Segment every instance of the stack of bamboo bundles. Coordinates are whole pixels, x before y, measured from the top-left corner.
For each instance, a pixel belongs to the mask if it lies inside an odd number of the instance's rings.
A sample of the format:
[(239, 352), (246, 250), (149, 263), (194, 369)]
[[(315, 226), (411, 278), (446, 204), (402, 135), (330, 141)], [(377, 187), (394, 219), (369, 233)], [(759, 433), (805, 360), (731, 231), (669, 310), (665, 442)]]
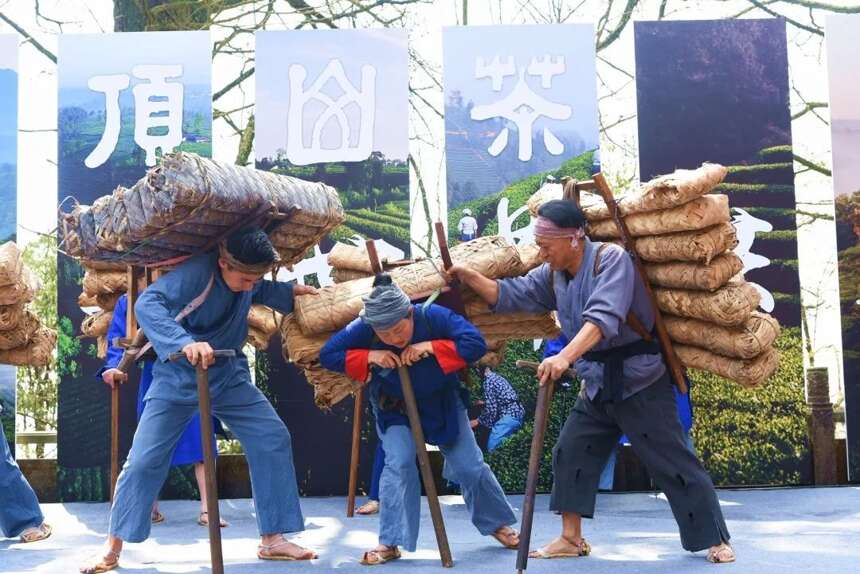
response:
[(9, 242), (0, 245), (0, 363), (22, 366), (44, 367), (50, 363), (56, 343), (57, 336), (53, 330), (43, 327), (35, 314), (26, 307), (41, 287), (38, 280), (29, 268), (24, 265), (23, 258), (15, 243)]
[(325, 235), (344, 220), (344, 212), (336, 191), (328, 186), (224, 162), (218, 162), (189, 153), (179, 152), (165, 155), (160, 163), (129, 189), (118, 187), (111, 195), (101, 197), (90, 206), (78, 206), (61, 217), (62, 248), (71, 256), (89, 260), (112, 261), (138, 265), (152, 264), (198, 253), (211, 246), (211, 241), (265, 212), (278, 212), (285, 217), (271, 222), (269, 236), (285, 265), (291, 265), (301, 260), (308, 249), (319, 242)]
[(250, 309), (248, 319), (248, 335), (247, 342), (252, 345), (255, 349), (262, 351), (268, 349), (269, 341), (279, 330), (282, 322), (284, 318), (282, 314), (265, 305), (253, 304)]
[(78, 305), (88, 313), (81, 323), (81, 338), (95, 338), (97, 342), (97, 357), (102, 359), (106, 357), (108, 346), (107, 334), (113, 318), (113, 312), (118, 300), (127, 290), (127, 273), (126, 266), (118, 263), (96, 262), (86, 261), (82, 262), (85, 274), (82, 283), (82, 292), (78, 298)]
[[(760, 298), (757, 290), (742, 278), (743, 261), (731, 251), (738, 243), (731, 222), (727, 195), (709, 194), (725, 177), (726, 167), (707, 163), (694, 170), (678, 170), (672, 174), (654, 179), (638, 190), (621, 197), (617, 201), (655, 294), (658, 306), (664, 314), (667, 328), (681, 362), (686, 366), (708, 371), (748, 387), (755, 387), (766, 381), (776, 370), (779, 358), (772, 344), (779, 333), (779, 325), (771, 316), (756, 311)], [(592, 194), (583, 194), (581, 204), (588, 223), (590, 239), (598, 241), (618, 241), (620, 234), (603, 200)], [(527, 201), (533, 216), (545, 201), (562, 197), (561, 185), (547, 185)]]
[[(318, 295), (296, 297), (294, 313), (286, 317), (282, 325), (283, 352), (286, 358), (305, 370), (306, 377), (315, 388), (315, 398), (317, 405), (324, 408), (332, 406), (357, 389), (357, 385), (344, 376), (325, 371), (319, 365), (319, 351), (331, 335), (357, 317), (363, 307), (362, 298), (372, 291), (373, 278), (369, 276), (348, 281), (321, 289)], [(560, 331), (552, 314), (492, 314), (486, 305), (469, 304), (466, 310), (467, 317), (474, 322), (487, 340), (490, 351), (482, 361), (488, 364), (497, 364), (501, 359), (505, 341), (512, 339), (555, 337)], [(492, 278), (522, 276), (538, 263), (533, 249), (522, 250), (528, 256), (525, 264), (519, 250), (500, 237), (491, 236), (462, 243), (451, 249), (451, 257), (454, 262), (467, 265)], [(395, 283), (413, 300), (423, 297), (447, 285), (441, 260), (428, 259), (393, 269), (390, 273)], [(357, 272), (370, 274), (370, 265), (360, 268), (368, 259), (364, 249), (341, 246), (332, 251), (337, 256), (330, 263), (340, 265), (343, 270), (348, 264)], [(464, 301), (474, 301), (477, 296), (464, 289)]]

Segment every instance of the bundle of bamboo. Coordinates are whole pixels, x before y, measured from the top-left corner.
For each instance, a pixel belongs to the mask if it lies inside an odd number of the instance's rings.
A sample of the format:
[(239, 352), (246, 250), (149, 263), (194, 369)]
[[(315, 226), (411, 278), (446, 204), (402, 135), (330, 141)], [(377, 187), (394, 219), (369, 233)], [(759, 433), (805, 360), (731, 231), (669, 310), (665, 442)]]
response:
[(49, 329), (42, 327), (39, 318), (26, 307), (41, 287), (36, 277), (24, 263), (22, 254), (13, 241), (0, 245), (0, 364), (8, 364), (20, 366), (45, 366), (50, 363), (56, 343), (56, 333)]
[(211, 246), (212, 240), (251, 220), (267, 223), (268, 233), (284, 264), (290, 265), (300, 261), (308, 249), (344, 220), (344, 213), (336, 191), (328, 186), (224, 162), (218, 162), (189, 153), (179, 152), (165, 155), (160, 163), (129, 189), (119, 187), (111, 195), (101, 197), (90, 206), (78, 206), (61, 217), (62, 246), (69, 255), (85, 259), (147, 265), (201, 252)]

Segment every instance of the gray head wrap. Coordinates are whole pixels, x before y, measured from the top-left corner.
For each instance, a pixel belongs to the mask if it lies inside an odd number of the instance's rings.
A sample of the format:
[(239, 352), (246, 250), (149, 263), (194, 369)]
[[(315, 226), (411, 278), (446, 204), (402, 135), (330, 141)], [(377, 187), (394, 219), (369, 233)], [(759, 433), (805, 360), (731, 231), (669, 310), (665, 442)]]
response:
[(408, 297), (396, 284), (385, 284), (374, 287), (370, 295), (363, 298), (364, 308), (359, 315), (374, 329), (388, 329), (407, 316), (411, 308), (411, 303)]

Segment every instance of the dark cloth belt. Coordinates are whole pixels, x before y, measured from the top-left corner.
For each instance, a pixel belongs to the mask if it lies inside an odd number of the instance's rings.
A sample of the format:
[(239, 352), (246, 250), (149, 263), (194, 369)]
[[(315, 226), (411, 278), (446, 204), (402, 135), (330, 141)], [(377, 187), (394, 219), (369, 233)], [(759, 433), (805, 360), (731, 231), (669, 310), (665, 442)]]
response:
[(611, 402), (617, 405), (623, 400), (623, 367), (625, 359), (639, 355), (646, 355), (661, 354), (660, 346), (655, 340), (648, 341), (640, 340), (621, 346), (599, 351), (589, 351), (583, 355), (583, 359), (604, 364), (603, 386), (597, 398), (599, 403)]

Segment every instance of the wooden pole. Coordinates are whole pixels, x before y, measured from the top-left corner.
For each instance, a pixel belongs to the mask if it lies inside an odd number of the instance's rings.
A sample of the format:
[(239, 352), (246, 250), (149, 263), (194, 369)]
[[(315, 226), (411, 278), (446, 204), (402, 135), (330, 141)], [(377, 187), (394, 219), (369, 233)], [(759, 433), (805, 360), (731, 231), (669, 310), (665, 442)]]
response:
[[(555, 383), (552, 382), (539, 387), (535, 411), (534, 428), (531, 445), (520, 532), (520, 539), (516, 562), (516, 566), (519, 574), (526, 570), (527, 566), (530, 547), (536, 492), (545, 436)], [(537, 364), (524, 361), (516, 361), (517, 367), (535, 370)]]
[(810, 368), (806, 370), (807, 388), (807, 403), (810, 408), (810, 440), (812, 448), (814, 485), (832, 485), (837, 484), (836, 466), (836, 454), (834, 436), (833, 406), (830, 400), (830, 392), (827, 368)]
[[(120, 384), (116, 381), (111, 391), (111, 415), (110, 476), (110, 499), (113, 500), (114, 493), (119, 474), (119, 449), (120, 427), (119, 419), (120, 401)], [(134, 313), (134, 306), (139, 295), (138, 280), (143, 271), (140, 267), (127, 266), (127, 299), (126, 322), (126, 337), (133, 340), (139, 331)], [(119, 369), (126, 373), (131, 362), (126, 362), (125, 368)]]
[[(360, 445), (361, 429), (364, 407), (364, 397), (363, 386), (354, 393), (354, 404), (351, 451), (347, 504), (347, 517), (353, 517), (357, 487), (360, 458)], [(381, 273), (383, 269), (373, 240), (366, 240), (365, 244), (373, 273)]]
[[(206, 506), (207, 510), (211, 564), (213, 574), (224, 574), (220, 521), (220, 512), (218, 502), (215, 457), (212, 444), (213, 428), (211, 403), (209, 390), (208, 371), (198, 363), (196, 370), (201, 430), (201, 437), (204, 459), (204, 470), (206, 489)], [(235, 350), (215, 350), (214, 354), (216, 359), (223, 357), (235, 357)], [(180, 352), (171, 354), (168, 358), (172, 361), (184, 359), (186, 354)]]
[(453, 561), (442, 516), (441, 509), (430, 465), (429, 456), (427, 452), (425, 439), (418, 412), (416, 400), (407, 367), (401, 366), (398, 368), (406, 409), (416, 448), (420, 471), (426, 494), (443, 567), (449, 568), (453, 566)]
[(643, 282), (648, 297), (651, 303), (654, 313), (655, 322), (654, 326), (663, 355), (675, 384), (684, 395), (688, 391), (683, 367), (675, 352), (652, 289), (643, 265), (633, 245), (633, 239), (622, 216), (612, 193), (602, 174), (598, 173), (592, 177), (597, 190), (606, 204), (619, 232), (624, 247), (630, 254), (636, 270)]

